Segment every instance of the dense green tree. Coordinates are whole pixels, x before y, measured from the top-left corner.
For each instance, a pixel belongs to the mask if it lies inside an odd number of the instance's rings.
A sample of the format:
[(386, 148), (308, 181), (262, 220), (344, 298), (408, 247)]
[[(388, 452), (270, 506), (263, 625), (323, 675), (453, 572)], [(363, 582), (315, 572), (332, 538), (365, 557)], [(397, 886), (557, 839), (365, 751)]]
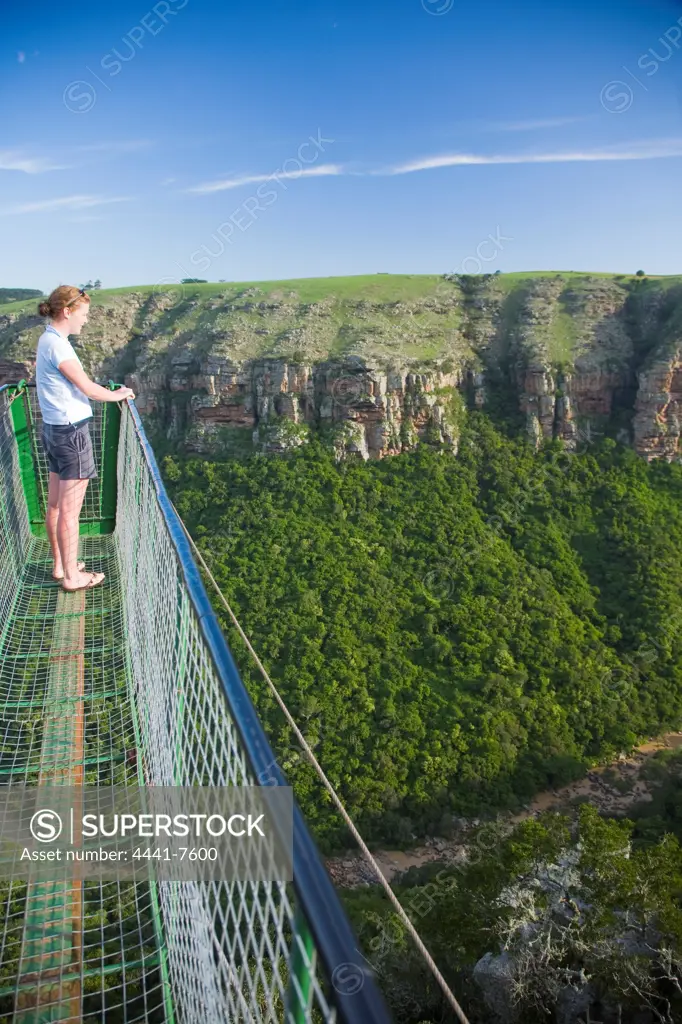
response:
[(43, 294), (40, 290), (25, 288), (0, 288), (0, 304), (14, 302), (34, 298), (41, 298)]
[[(682, 851), (675, 837), (665, 836), (654, 847), (632, 849), (632, 821), (601, 820), (594, 808), (584, 806), (574, 829), (567, 819), (551, 814), (523, 822), (506, 835), (486, 836), (485, 828), (469, 843), (469, 861), (451, 868), (435, 866), (405, 873), (395, 888), (403, 906), (474, 1024), (490, 1024), (497, 1020), (539, 1024), (559, 1019), (558, 1006), (582, 1006), (582, 1013), (569, 1019), (632, 1022), (648, 1018), (671, 1024), (682, 1018), (682, 959)], [(445, 1022), (455, 1020), (397, 915), (374, 887), (346, 894), (345, 900), (366, 954), (381, 981), (396, 1020), (408, 1024), (428, 1018)], [(475, 971), (490, 959), (505, 972), (495, 970), (497, 985), (486, 984), (486, 971)]]
[[(524, 439), (505, 437), (484, 414), (472, 414), (464, 425), (458, 457), (427, 446), (380, 462), (336, 461), (319, 437), (284, 458), (253, 456), (243, 461), (166, 458), (163, 467), (174, 501), (237, 615), (352, 814), (371, 840), (397, 843), (434, 828), (452, 812), (480, 814), (487, 807), (517, 806), (540, 788), (560, 785), (582, 774), (587, 764), (627, 749), (639, 739), (682, 722), (682, 466), (646, 462), (608, 439), (572, 456), (553, 443), (536, 452)], [(310, 823), (327, 849), (344, 841), (344, 833), (227, 616), (217, 608), (241, 670)]]

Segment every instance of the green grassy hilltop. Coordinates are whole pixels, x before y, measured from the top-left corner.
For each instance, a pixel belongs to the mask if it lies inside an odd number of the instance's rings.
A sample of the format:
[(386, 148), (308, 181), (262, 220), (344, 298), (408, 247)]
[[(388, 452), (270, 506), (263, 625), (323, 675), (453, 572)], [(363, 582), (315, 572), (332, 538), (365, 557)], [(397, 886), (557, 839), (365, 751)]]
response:
[[(93, 359), (98, 357), (98, 343), (115, 348), (147, 334), (155, 341), (154, 352), (175, 349), (174, 340), (199, 353), (229, 354), (240, 360), (267, 357), (322, 359), (351, 354), (398, 362), (465, 357), (488, 308), (499, 307), (502, 323), (511, 322), (525, 303), (543, 302), (543, 287), (556, 297), (557, 309), (549, 330), (549, 354), (569, 357), (580, 340), (570, 328), (571, 315), (592, 296), (608, 295), (623, 304), (634, 289), (643, 295), (648, 291), (665, 292), (682, 284), (682, 276), (639, 278), (633, 275), (548, 271), (447, 278), (442, 275), (397, 275), (389, 274), (230, 283), (143, 285), (90, 291), (93, 314), (82, 339)], [(36, 331), (19, 339), (18, 334), (28, 328), (37, 303), (32, 299), (0, 304), (0, 317), (11, 315), (16, 326), (11, 332), (0, 331), (0, 354), (28, 357)], [(108, 337), (115, 329), (118, 338)]]

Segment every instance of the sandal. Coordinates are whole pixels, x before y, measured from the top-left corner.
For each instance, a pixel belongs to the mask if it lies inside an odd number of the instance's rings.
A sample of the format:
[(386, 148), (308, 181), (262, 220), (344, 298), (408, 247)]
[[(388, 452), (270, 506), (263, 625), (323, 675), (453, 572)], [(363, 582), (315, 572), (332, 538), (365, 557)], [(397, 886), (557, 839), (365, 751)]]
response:
[[(77, 563), (77, 569), (82, 572), (85, 568), (85, 562), (81, 561)], [(60, 581), (64, 579), (64, 574), (58, 576), (53, 573), (52, 578), (57, 581)]]
[(90, 577), (90, 581), (86, 584), (82, 586), (74, 588), (65, 588), (62, 582), (62, 588), (66, 593), (71, 593), (83, 590), (91, 589), (101, 584), (105, 578), (105, 574), (92, 572), (85, 574)]

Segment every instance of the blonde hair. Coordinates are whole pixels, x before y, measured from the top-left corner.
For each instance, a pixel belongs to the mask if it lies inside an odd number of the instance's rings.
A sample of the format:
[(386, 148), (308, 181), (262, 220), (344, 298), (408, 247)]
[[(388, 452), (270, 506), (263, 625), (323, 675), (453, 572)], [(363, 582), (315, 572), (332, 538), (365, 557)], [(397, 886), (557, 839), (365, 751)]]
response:
[(38, 307), (38, 313), (42, 316), (54, 319), (60, 316), (64, 309), (75, 307), (82, 302), (90, 303), (90, 298), (86, 294), (84, 289), (80, 289), (74, 286), (62, 285), (52, 291), (47, 300), (41, 301)]

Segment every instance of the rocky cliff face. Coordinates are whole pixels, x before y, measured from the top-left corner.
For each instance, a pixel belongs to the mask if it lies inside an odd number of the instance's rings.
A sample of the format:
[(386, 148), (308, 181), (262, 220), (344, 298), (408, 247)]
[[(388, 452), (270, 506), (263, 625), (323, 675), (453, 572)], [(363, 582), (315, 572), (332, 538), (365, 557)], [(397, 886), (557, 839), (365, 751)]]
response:
[[(187, 447), (198, 451), (218, 448), (226, 440), (225, 429), (242, 428), (249, 432), (253, 444), (265, 452), (281, 451), (302, 443), (309, 429), (329, 426), (338, 455), (357, 454), (365, 458), (378, 458), (406, 450), (423, 439), (457, 449), (457, 407), (454, 391), (462, 382), (460, 373), (429, 369), (420, 373), (372, 367), (357, 359), (333, 360), (315, 364), (290, 362), (275, 359), (255, 360), (239, 364), (229, 359), (210, 356), (197, 363), (180, 356), (174, 358), (170, 376), (147, 375), (139, 371), (125, 377), (138, 396), (138, 407), (143, 415), (153, 413), (169, 424), (170, 436), (183, 437)], [(176, 399), (179, 394), (186, 396), (183, 404)]]
[(657, 355), (639, 375), (635, 414), (633, 424), (635, 449), (648, 460), (664, 458), (669, 461), (682, 458), (681, 426), (682, 420), (682, 340), (675, 351), (664, 355)]
[(610, 431), (622, 441), (633, 443), (637, 451), (646, 458), (681, 458), (679, 384), (682, 295), (678, 287), (667, 295), (652, 282), (636, 284), (626, 291), (616, 280), (599, 278), (574, 284), (557, 279), (531, 281), (518, 295), (514, 321), (508, 333), (511, 364), (529, 435), (538, 442), (544, 438), (560, 438), (570, 448)]
[[(569, 448), (606, 432), (632, 444), (645, 458), (681, 459), (680, 426), (682, 402), (682, 285), (673, 279), (638, 281), (607, 276), (551, 274), (444, 278), (379, 276), (370, 294), (354, 294), (345, 278), (345, 297), (325, 293), (325, 282), (296, 282), (301, 291), (213, 285), (178, 291), (133, 290), (95, 296), (88, 325), (78, 341), (82, 362), (94, 376), (124, 380), (136, 390), (140, 410), (153, 426), (194, 451), (249, 449), (277, 452), (303, 443), (310, 431), (326, 428), (339, 454), (379, 459), (425, 441), (455, 450), (464, 406), (483, 408), (500, 385), (514, 389), (532, 439), (561, 438)], [(0, 311), (0, 381), (31, 375), (33, 354), (42, 323), (29, 306)]]

